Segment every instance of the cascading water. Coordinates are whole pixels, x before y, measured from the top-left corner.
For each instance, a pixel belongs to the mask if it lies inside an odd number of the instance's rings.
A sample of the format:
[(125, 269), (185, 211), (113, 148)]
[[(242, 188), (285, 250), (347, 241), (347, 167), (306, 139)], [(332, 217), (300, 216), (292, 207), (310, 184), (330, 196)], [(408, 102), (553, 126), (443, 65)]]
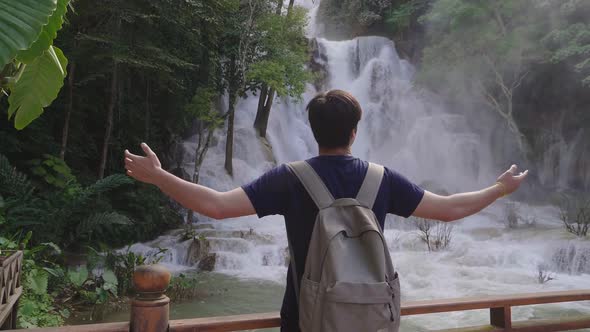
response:
[[(318, 54), (316, 61), (321, 62), (327, 72), (325, 87), (348, 90), (359, 99), (364, 111), (353, 153), (359, 157), (386, 165), (431, 190), (443, 189), (452, 192), (477, 188), (493, 182), (500, 170), (495, 169), (486, 137), (491, 137), (474, 126), (475, 121), (468, 115), (450, 111), (441, 106), (435, 97), (413, 86), (414, 66), (398, 57), (393, 41), (380, 37), (361, 37), (345, 41), (333, 41), (317, 38)], [(404, 300), (447, 298), (475, 295), (590, 288), (588, 245), (572, 240), (562, 229), (556, 209), (520, 205), (521, 214), (536, 221), (533, 227), (507, 229), (504, 223), (504, 202), (500, 201), (480, 214), (456, 223), (450, 249), (430, 254), (418, 237), (411, 220), (388, 219), (386, 234), (396, 268), (400, 271)], [(263, 144), (252, 129), (258, 98), (252, 97), (239, 101), (235, 121), (234, 178), (229, 177), (223, 169), (225, 139), (221, 132), (216, 136), (202, 166), (201, 183), (219, 190), (229, 190), (252, 180), (278, 163), (309, 158), (318, 152), (307, 121), (304, 103), (282, 99), (276, 102), (270, 117), (268, 139), (272, 149)], [(216, 254), (215, 271), (244, 278), (264, 279), (284, 284), (286, 273), (286, 237), (282, 217), (272, 216), (261, 219), (251, 216), (218, 222), (204, 219), (199, 223), (210, 225), (197, 232), (209, 240), (209, 250)], [(404, 320), (404, 329), (413, 330), (483, 324), (488, 319), (485, 312), (461, 312), (450, 314), (453, 319), (432, 315)], [(172, 249), (164, 261), (174, 269), (187, 268), (187, 251), (192, 240), (178, 243), (179, 233), (170, 233), (153, 242), (133, 246), (132, 251), (147, 252), (160, 245)], [(543, 285), (536, 282), (539, 264), (550, 266), (556, 271), (555, 279)], [(547, 311), (531, 307), (515, 310), (515, 315), (522, 319), (536, 317), (541, 311), (545, 317), (554, 313), (549, 305)], [(186, 142), (187, 160), (193, 160), (194, 143)], [(589, 310), (588, 304), (569, 304), (558, 307)], [(302, 98), (307, 102), (317, 91), (310, 85)], [(313, 23), (317, 9), (310, 5)], [(194, 166), (189, 163), (184, 165), (189, 173)], [(314, 24), (308, 34), (315, 37)]]

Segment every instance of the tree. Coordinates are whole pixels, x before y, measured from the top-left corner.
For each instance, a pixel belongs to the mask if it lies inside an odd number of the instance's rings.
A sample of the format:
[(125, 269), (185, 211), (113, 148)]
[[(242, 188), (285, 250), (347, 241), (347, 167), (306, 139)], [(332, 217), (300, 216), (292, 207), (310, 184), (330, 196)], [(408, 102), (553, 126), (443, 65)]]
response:
[(335, 35), (339, 37), (362, 34), (372, 27), (381, 23), (393, 5), (400, 1), (386, 0), (325, 0), (320, 2), (319, 14), (326, 26), (327, 33), (331, 35)]
[[(130, 76), (140, 76), (146, 88), (141, 87), (144, 107), (142, 114), (144, 139), (150, 134), (151, 108), (150, 102), (152, 77), (157, 77), (161, 84), (173, 88), (184, 88), (175, 75), (175, 70), (193, 71), (196, 67), (190, 60), (178, 57), (172, 49), (168, 49), (158, 44), (165, 40), (166, 29), (171, 27), (175, 30), (189, 30), (182, 35), (192, 42), (197, 42), (193, 32), (186, 27), (192, 24), (192, 17), (186, 18), (193, 9), (193, 3), (173, 3), (163, 0), (147, 3), (136, 1), (111, 0), (110, 4), (92, 15), (93, 24), (87, 24), (84, 33), (78, 34), (77, 39), (83, 41), (82, 46), (95, 50), (94, 59), (104, 64), (102, 77), (108, 79), (105, 127), (103, 136), (98, 169), (98, 178), (104, 177), (107, 165), (114, 127), (114, 115), (117, 108), (124, 103), (122, 91), (129, 87), (121, 86)], [(160, 20), (167, 22), (168, 27), (162, 27)], [(85, 3), (88, 7), (93, 4)]]
[[(211, 89), (203, 88), (197, 91), (187, 109), (194, 117), (197, 121), (197, 132), (196, 134), (197, 140), (192, 178), (193, 183), (199, 183), (200, 173), (200, 169), (211, 142), (214, 131), (222, 125), (224, 121), (223, 117), (214, 109), (212, 101), (217, 97), (216, 93)], [(193, 223), (193, 211), (189, 209), (187, 213), (187, 218), (186, 223)]]
[(228, 123), (226, 141), (225, 168), (229, 175), (233, 175), (233, 151), (234, 129), (235, 108), (238, 97), (244, 94), (246, 87), (246, 78), (251, 67), (259, 55), (256, 51), (256, 43), (261, 37), (261, 31), (257, 29), (257, 25), (260, 18), (270, 10), (270, 2), (263, 0), (249, 0), (240, 3), (239, 6), (234, 7), (232, 26), (228, 32), (227, 37), (226, 49), (224, 51), (226, 59), (223, 64), (224, 70), (224, 78), (227, 87), (228, 103), (227, 119)]
[(248, 76), (250, 89), (260, 89), (259, 101), (254, 126), (260, 136), (265, 138), (270, 113), (275, 96), (300, 98), (305, 89), (305, 84), (310, 81), (312, 77), (305, 68), (308, 59), (307, 44), (304, 31), (307, 21), (307, 13), (302, 7), (293, 7), (293, 0), (289, 4), (286, 16), (281, 16), (282, 0), (275, 14), (270, 14), (261, 20), (260, 28), (266, 32), (259, 45), (259, 53), (264, 54), (253, 66)]
[(419, 20), (428, 26), (431, 45), (424, 50), (422, 81), (432, 84), (436, 82), (447, 82), (446, 85), (478, 95), (488, 108), (501, 117), (514, 136), (521, 151), (527, 156), (529, 150), (528, 145), (521, 129), (516, 120), (514, 98), (515, 91), (519, 88), (529, 71), (529, 66), (532, 61), (541, 59), (542, 55), (537, 51), (541, 33), (540, 24), (535, 18), (537, 8), (532, 0), (515, 1), (509, 0), (491, 1), (475, 0), (439, 0), (433, 4), (431, 10)]
[(554, 63), (566, 62), (572, 64), (575, 71), (580, 74), (582, 82), (585, 86), (590, 86), (590, 25), (587, 21), (587, 18), (590, 13), (590, 4), (587, 2), (568, 0), (569, 1), (559, 2), (552, 9), (559, 13), (557, 18), (558, 26), (549, 33), (543, 40), (544, 43), (551, 51), (550, 61)]
[(19, 2), (17, 6), (12, 0), (0, 0), (0, 7), (4, 8), (0, 15), (0, 30), (9, 32), (0, 36), (0, 95), (10, 93), (8, 115), (9, 119), (14, 116), (16, 129), (22, 129), (42, 114), (44, 108), (50, 105), (57, 97), (59, 91), (63, 85), (63, 80), (66, 75), (67, 60), (60, 49), (53, 46), (53, 42), (62, 26), (69, 4), (69, 0), (40, 0), (24, 0)]

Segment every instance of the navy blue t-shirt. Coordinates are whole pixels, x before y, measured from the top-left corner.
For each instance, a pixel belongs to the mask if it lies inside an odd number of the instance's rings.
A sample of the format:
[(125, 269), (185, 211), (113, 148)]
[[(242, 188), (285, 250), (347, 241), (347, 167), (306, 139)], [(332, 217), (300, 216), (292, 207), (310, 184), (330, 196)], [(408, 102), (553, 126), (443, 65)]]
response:
[[(254, 181), (242, 187), (249, 198), (259, 217), (271, 215), (284, 215), (287, 233), (293, 247), (294, 257), (299, 281), (302, 276), (308, 249), (318, 209), (315, 204), (298, 179), (286, 165), (281, 165), (269, 171)], [(306, 160), (318, 174), (335, 199), (344, 198), (353, 198), (357, 195), (368, 169), (368, 162), (359, 159), (348, 155), (338, 156), (319, 156)], [(383, 180), (373, 208), (376, 217), (383, 230), (386, 214), (390, 213), (404, 217), (410, 217), (424, 196), (424, 191), (401, 175), (385, 167)], [(298, 307), (294, 290), (291, 269), (289, 265), (286, 289), (281, 311), (281, 331), (298, 331)]]

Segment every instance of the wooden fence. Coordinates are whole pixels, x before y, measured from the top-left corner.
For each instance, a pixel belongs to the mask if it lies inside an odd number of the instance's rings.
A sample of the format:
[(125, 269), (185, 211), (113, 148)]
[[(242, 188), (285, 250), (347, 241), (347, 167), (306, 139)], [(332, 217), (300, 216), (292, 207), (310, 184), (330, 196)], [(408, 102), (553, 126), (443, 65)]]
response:
[[(175, 320), (169, 321), (169, 299), (164, 294), (170, 280), (170, 273), (160, 266), (147, 266), (138, 268), (134, 276), (134, 283), (139, 295), (131, 303), (131, 313), (130, 322), (85, 325), (27, 330), (38, 332), (163, 332), (238, 331), (278, 327), (280, 322), (279, 313), (271, 313)], [(590, 327), (590, 312), (585, 316), (555, 320), (537, 320), (518, 322), (512, 322), (511, 307), (578, 301), (590, 301), (590, 290), (571, 291), (465, 298), (442, 300), (406, 302), (402, 304), (402, 316), (406, 316), (483, 309), (489, 309), (489, 323), (482, 326), (443, 330), (448, 332), (485, 331), (543, 332), (576, 330)]]

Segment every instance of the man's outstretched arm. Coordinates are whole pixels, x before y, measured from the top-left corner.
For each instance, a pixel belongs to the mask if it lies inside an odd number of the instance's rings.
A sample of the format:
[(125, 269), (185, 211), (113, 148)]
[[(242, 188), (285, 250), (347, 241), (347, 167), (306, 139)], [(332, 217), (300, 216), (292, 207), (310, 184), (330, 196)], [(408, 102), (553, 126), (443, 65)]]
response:
[(517, 174), (517, 165), (512, 165), (509, 170), (504, 173), (497, 179), (497, 183), (490, 187), (476, 192), (463, 193), (447, 196), (442, 196), (426, 191), (422, 200), (414, 212), (413, 216), (424, 218), (449, 222), (464, 218), (480, 211), (491, 204), (499, 198), (516, 191), (528, 174), (528, 170)]
[(153, 184), (160, 188), (163, 192), (187, 208), (204, 215), (216, 219), (222, 219), (255, 214), (255, 210), (250, 200), (241, 187), (227, 192), (219, 192), (210, 188), (183, 180), (166, 171), (161, 168), (161, 164), (155, 153), (143, 142), (141, 146), (147, 156), (142, 156), (131, 154), (127, 149), (125, 152), (125, 165), (128, 175), (142, 182)]

